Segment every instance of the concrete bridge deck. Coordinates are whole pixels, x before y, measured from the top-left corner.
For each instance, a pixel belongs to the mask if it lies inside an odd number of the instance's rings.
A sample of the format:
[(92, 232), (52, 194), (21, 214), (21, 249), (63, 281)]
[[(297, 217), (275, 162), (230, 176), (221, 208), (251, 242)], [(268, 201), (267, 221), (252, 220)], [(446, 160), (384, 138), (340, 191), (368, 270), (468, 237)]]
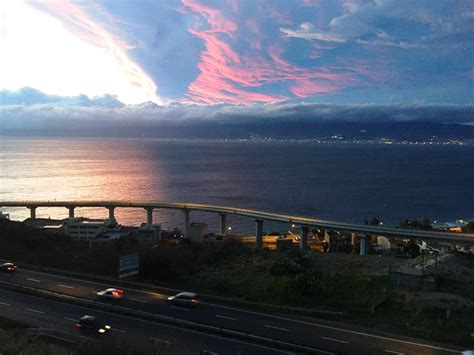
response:
[(466, 234), (447, 232), (410, 230), (380, 226), (372, 226), (324, 220), (314, 218), (266, 212), (248, 209), (192, 203), (176, 203), (156, 201), (0, 201), (0, 207), (22, 207), (29, 208), (31, 212), (31, 218), (35, 218), (35, 209), (42, 207), (61, 207), (70, 209), (70, 217), (74, 217), (74, 208), (85, 207), (100, 207), (109, 209), (109, 216), (113, 217), (115, 208), (141, 208), (147, 210), (149, 223), (152, 219), (153, 209), (170, 209), (183, 210), (185, 217), (185, 236), (189, 230), (189, 212), (194, 211), (201, 211), (213, 213), (218, 213), (221, 217), (221, 232), (225, 233), (226, 215), (236, 215), (250, 218), (256, 220), (256, 228), (257, 246), (261, 245), (262, 229), (263, 221), (272, 221), (298, 225), (302, 227), (301, 248), (306, 248), (306, 239), (309, 227), (330, 230), (350, 232), (356, 234), (361, 240), (371, 235), (417, 239), (436, 241), (474, 243), (474, 234)]

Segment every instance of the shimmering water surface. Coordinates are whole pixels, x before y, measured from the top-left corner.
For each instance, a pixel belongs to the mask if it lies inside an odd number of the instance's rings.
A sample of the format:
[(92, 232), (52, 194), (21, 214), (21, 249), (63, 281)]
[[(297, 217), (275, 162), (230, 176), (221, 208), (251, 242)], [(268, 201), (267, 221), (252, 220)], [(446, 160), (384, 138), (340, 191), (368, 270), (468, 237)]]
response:
[[(329, 144), (286, 142), (159, 141), (153, 140), (99, 139), (22, 139), (0, 138), (0, 200), (150, 200), (206, 203), (255, 209), (350, 222), (361, 222), (366, 218), (379, 217), (387, 224), (397, 224), (401, 218), (427, 218), (446, 221), (462, 218), (474, 218), (474, 146), (435, 146), (356, 144)], [(118, 209), (116, 215), (122, 224), (139, 224), (147, 218), (144, 210)], [(156, 211), (155, 220), (167, 228), (182, 225), (182, 217), (179, 211)], [(253, 231), (253, 223), (246, 218), (229, 218), (234, 231), (247, 232)], [(191, 221), (206, 221), (212, 229), (217, 227), (218, 217), (212, 214), (192, 213)], [(67, 217), (67, 209), (38, 209), (37, 216)], [(107, 217), (107, 211), (102, 209), (77, 209), (76, 214), (98, 217)], [(14, 219), (24, 219), (30, 215), (27, 209), (4, 209)], [(277, 229), (282, 226), (267, 225), (267, 228)]]

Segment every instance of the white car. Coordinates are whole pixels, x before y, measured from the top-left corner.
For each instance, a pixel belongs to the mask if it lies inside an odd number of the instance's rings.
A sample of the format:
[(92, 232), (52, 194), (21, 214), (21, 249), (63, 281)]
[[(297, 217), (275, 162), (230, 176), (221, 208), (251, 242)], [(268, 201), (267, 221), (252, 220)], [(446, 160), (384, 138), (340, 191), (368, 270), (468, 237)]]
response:
[(124, 291), (119, 289), (113, 288), (107, 288), (107, 289), (97, 292), (97, 296), (100, 298), (114, 300), (120, 300), (123, 296)]

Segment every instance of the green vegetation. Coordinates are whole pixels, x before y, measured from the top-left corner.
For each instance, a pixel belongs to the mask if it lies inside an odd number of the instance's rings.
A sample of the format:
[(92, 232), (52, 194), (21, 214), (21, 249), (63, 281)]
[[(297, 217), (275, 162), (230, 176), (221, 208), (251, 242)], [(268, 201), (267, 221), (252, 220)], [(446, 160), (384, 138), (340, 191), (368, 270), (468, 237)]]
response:
[(431, 223), (429, 219), (424, 219), (420, 221), (416, 220), (412, 220), (404, 219), (402, 221), (401, 219), (399, 226), (404, 229), (425, 230), (432, 230), (432, 228)]
[(474, 232), (474, 221), (470, 221), (472, 222), (469, 222), (465, 228), (465, 231), (471, 233), (469, 232)]

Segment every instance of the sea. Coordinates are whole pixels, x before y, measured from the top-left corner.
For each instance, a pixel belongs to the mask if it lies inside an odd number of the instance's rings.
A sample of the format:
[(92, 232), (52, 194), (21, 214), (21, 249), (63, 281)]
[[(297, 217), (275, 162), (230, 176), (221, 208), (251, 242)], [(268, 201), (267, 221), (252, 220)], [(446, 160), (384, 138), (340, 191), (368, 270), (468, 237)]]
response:
[[(65, 201), (74, 200), (95, 200), (192, 202), (261, 210), (344, 222), (363, 223), (365, 219), (379, 218), (385, 225), (396, 226), (401, 219), (428, 219), (439, 222), (474, 218), (474, 146), (450, 145), (424, 145), (294, 141), (215, 141), (193, 140), (39, 138), (4, 138), (0, 139), (0, 201), (33, 200)], [(154, 223), (161, 223), (164, 229), (181, 228), (184, 221), (181, 211), (155, 210)], [(138, 225), (146, 220), (145, 210), (123, 208), (115, 210), (118, 222), (125, 225)], [(256, 224), (249, 218), (229, 216), (228, 223), (234, 233), (251, 234)], [(219, 216), (209, 213), (191, 212), (191, 222), (207, 222), (210, 231), (218, 231)], [(69, 214), (66, 208), (38, 208), (37, 217), (65, 218)], [(78, 208), (75, 215), (97, 218), (107, 218), (107, 210), (99, 208)], [(15, 220), (23, 220), (30, 216), (26, 208), (2, 208)], [(273, 223), (265, 223), (264, 232), (285, 231), (289, 226)]]

